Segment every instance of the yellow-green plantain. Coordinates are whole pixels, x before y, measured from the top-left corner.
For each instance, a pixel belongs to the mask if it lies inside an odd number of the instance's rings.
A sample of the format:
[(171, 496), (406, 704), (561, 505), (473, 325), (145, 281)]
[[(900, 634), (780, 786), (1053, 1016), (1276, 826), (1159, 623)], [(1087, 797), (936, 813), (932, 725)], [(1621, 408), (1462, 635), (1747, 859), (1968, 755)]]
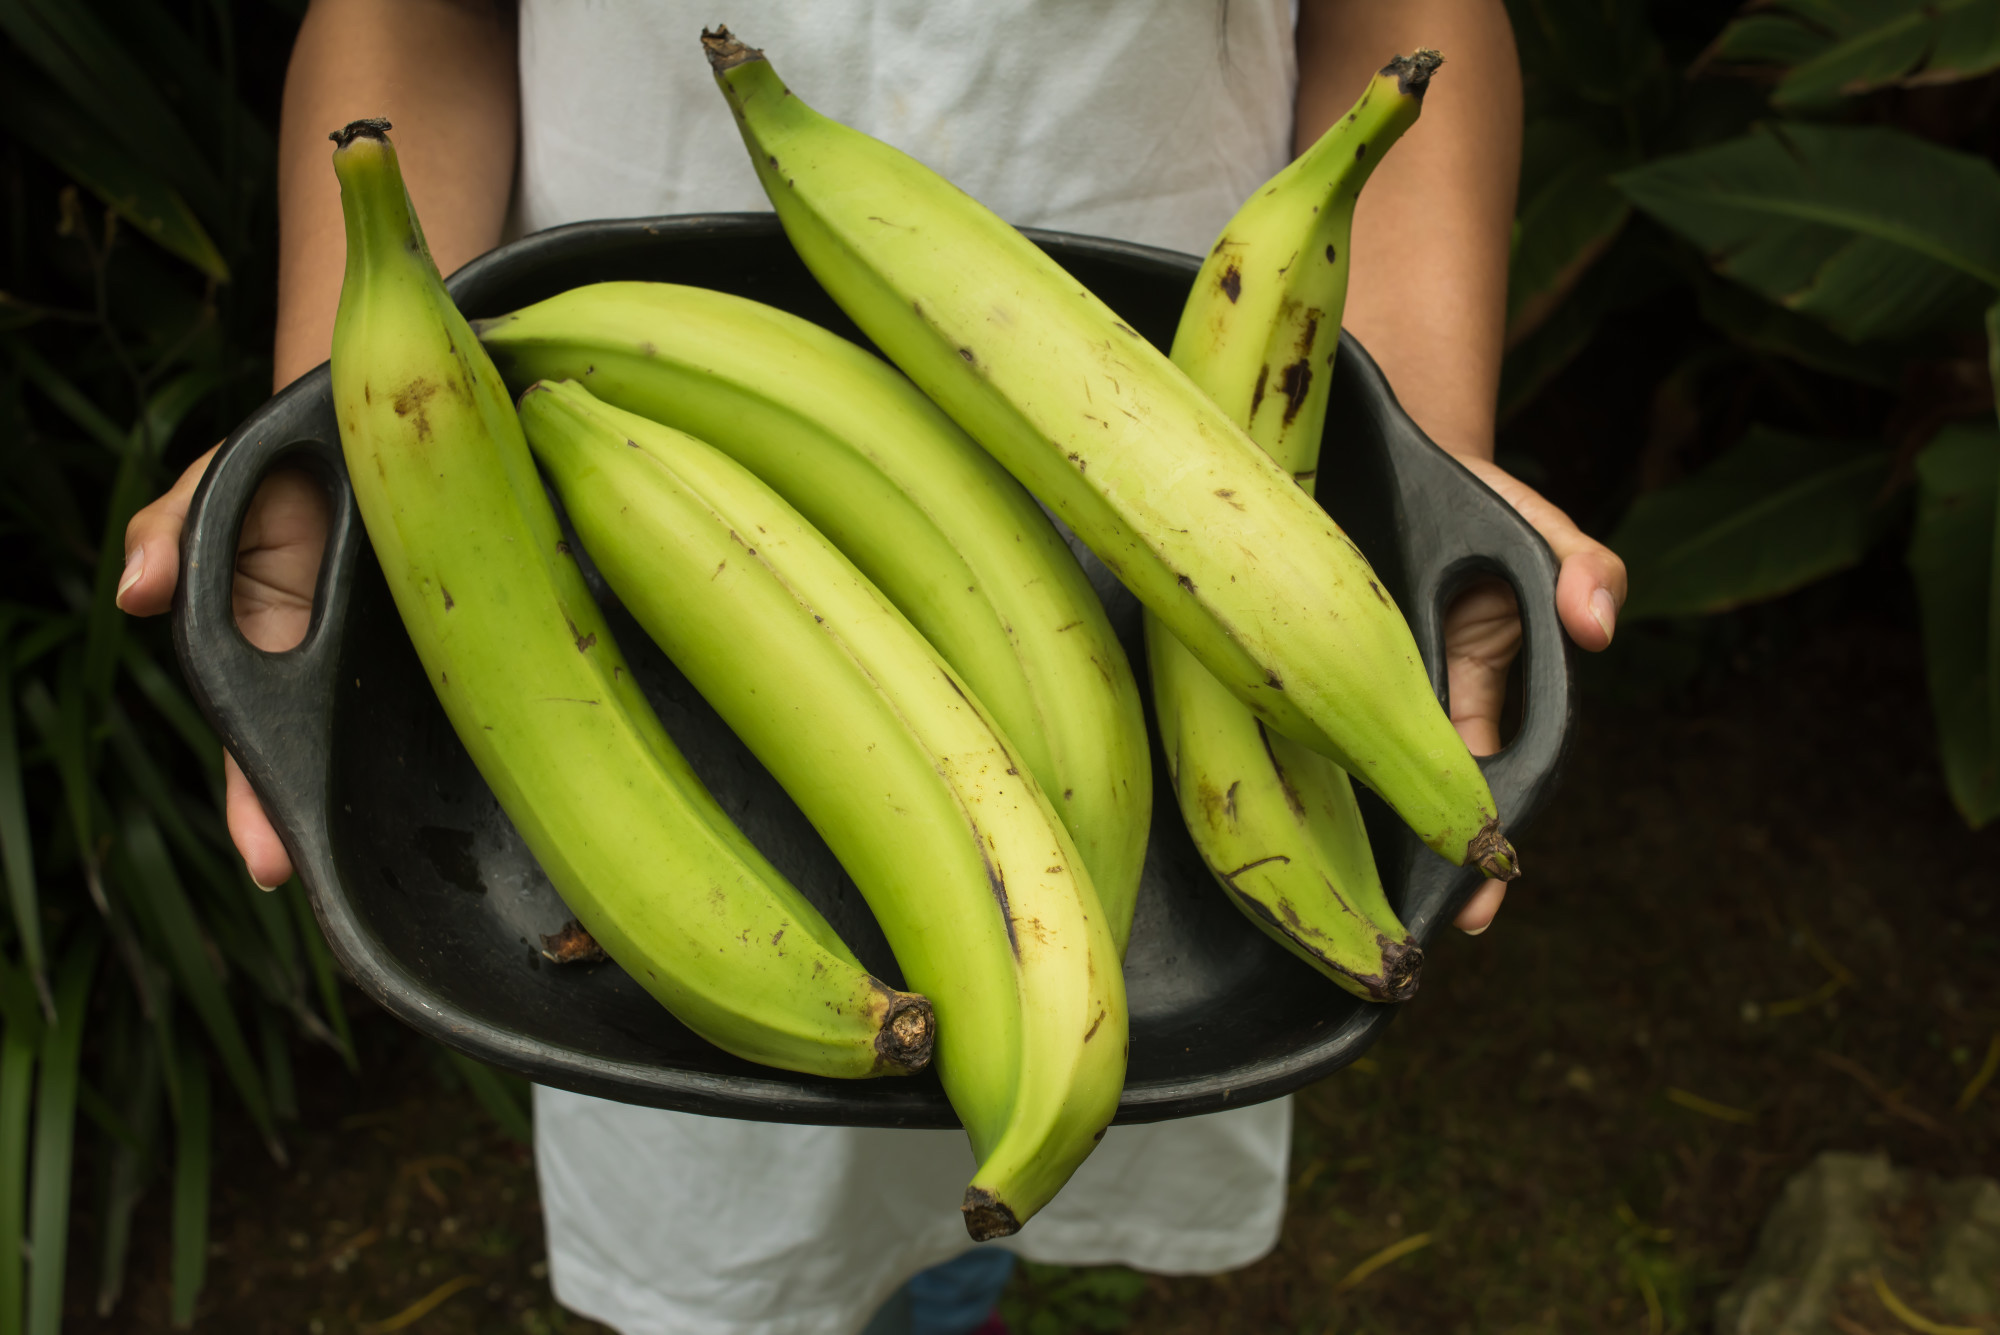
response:
[[(1267, 728), (1148, 613), (1145, 621), (1151, 686), (1167, 766), (1193, 840), (1233, 901), (1265, 932), (1346, 989), (1370, 1000), (1402, 1001), (1415, 993), (1423, 954), (1385, 897), (1349, 778), (1333, 761)], [(1314, 484), (1347, 280), (1352, 217), (1360, 189), (1388, 148), (1416, 118), (1438, 55), (1422, 51), (1394, 61), (1372, 79), (1358, 102), (1307, 151), (1256, 192), (1223, 229), (1195, 281), (1173, 344), (1172, 359), (1310, 494)]]
[(599, 402), (575, 382), (537, 383), (521, 399), (521, 421), (594, 562), (626, 606), (799, 804), (868, 901), (908, 981), (931, 999), (938, 1017), (936, 1066), (980, 1162), (963, 1205), (974, 1238), (1009, 1234), (1052, 1197), (1091, 1150), (1116, 1109), (1125, 1071), (1127, 1027), (1121, 970), (1108, 926), (1064, 826), (1003, 733), (939, 654), (845, 556), (766, 485), (730, 457), (680, 432)]
[(730, 294), (664, 283), (610, 282), (580, 287), (473, 327), (516, 390), (538, 379), (576, 379), (603, 401), (689, 433), (745, 465), (841, 549), (943, 655), (996, 719), (1069, 828), (1122, 952), (1130, 927), (1151, 816), (1152, 778), (1138, 687), (1101, 605), (1065, 543), (1021, 486), (893, 368), (845, 339), (785, 311)]
[(1431, 847), (1454, 863), (1474, 862), (1493, 875), (1511, 875), (1513, 862), (1483, 776), (1438, 703), (1410, 630), (1360, 553), (1324, 512), (1177, 368), (1017, 231), (929, 169), (880, 142), (817, 114), (781, 82), (763, 56), (723, 32), (704, 34), (704, 45), (760, 178), (795, 249), (824, 287), (883, 352), (1077, 534), (1144, 605), (1268, 726), (1329, 756), (1382, 795)]
[(903, 1073), (928, 1062), (933, 1022), (928, 1002), (871, 978), (813, 907), (747, 842), (692, 773), (637, 688), (565, 545), (501, 379), (439, 281), (403, 185), (385, 121), (360, 121), (334, 135), (348, 250), (332, 349), (332, 387), (342, 445), (360, 514), (425, 673), (473, 761), (565, 902), (613, 959), (696, 1033), (748, 1060), (834, 1077)]

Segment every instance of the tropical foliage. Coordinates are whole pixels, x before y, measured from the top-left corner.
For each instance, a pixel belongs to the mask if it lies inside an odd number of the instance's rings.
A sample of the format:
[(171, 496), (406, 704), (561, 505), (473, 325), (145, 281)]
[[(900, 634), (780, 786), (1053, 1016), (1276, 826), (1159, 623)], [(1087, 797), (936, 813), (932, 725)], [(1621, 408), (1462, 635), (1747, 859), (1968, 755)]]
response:
[(1949, 791), (1974, 826), (2000, 815), (2000, 532), (1993, 519), (2000, 446), (1990, 368), (2000, 364), (2000, 181), (1987, 145), (1953, 143), (1992, 114), (1936, 116), (1938, 94), (2000, 68), (2000, 0), (1759, 0), (1689, 52), (1672, 9), (1606, 0), (1514, 0), (1511, 6), (1529, 83), (1529, 122), (1512, 270), (1503, 410), (1520, 410), (1587, 345), (1609, 315), (1691, 297), (1712, 337), (1666, 374), (1663, 389), (1683, 391), (1731, 357), (1763, 363), (1800, 398), (1830, 381), (1879, 390), (1873, 437), (1808, 437), (1746, 422), (1723, 454), (1685, 477), (1660, 461), (1608, 539), (1631, 566), (1628, 620), (1706, 614), (1778, 596), (1853, 565), (1889, 536), (1906, 540), (1923, 623), (1933, 703)]

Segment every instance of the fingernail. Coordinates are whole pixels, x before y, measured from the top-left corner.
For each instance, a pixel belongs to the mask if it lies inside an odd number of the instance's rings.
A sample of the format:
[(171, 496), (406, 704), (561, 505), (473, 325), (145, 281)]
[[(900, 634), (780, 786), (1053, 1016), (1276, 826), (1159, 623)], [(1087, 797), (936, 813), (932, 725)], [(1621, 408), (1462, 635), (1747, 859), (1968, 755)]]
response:
[(1461, 929), (1462, 932), (1469, 937), (1476, 937), (1482, 935), (1489, 929), (1493, 921), (1489, 919), (1487, 923), (1475, 929)]
[(113, 602), (122, 608), (124, 595), (143, 577), (146, 563), (145, 550), (142, 545), (133, 549), (127, 556), (124, 572), (121, 576)]
[(1591, 614), (1605, 635), (1607, 647), (1613, 638), (1617, 612), (1616, 601), (1606, 588), (1600, 587), (1593, 591), (1589, 603)]
[(258, 888), (266, 893), (274, 892), (283, 882), (268, 885), (257, 879), (253, 874), (251, 878), (253, 882)]

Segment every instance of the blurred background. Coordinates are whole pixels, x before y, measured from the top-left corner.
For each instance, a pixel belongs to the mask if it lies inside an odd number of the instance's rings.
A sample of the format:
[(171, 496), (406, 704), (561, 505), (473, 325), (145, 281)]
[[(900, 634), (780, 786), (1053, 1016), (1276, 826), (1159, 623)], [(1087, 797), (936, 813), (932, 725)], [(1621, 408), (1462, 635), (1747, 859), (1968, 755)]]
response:
[[(2000, 0), (1510, 1), (1528, 84), (1528, 132), (1513, 252), (1500, 459), (1626, 557), (1634, 589), (1612, 651), (1584, 663), (1583, 727), (1561, 797), (1533, 831), (1526, 876), (1488, 937), (1439, 941), (1423, 992), (1375, 1053), (1299, 1098), (1290, 1222), (1276, 1256), (1219, 1279), (1026, 1266), (1007, 1301), (1017, 1331), (1735, 1331), (1758, 1270), (1757, 1233), (1790, 1179), (1828, 1150), (1880, 1156), (1908, 1177), (1871, 1224), (1888, 1241), (1872, 1282), (1836, 1289), (1814, 1331), (2000, 1330), (2000, 1317), (1954, 1316), (1932, 1297), (1956, 1177), (2000, 1170), (2000, 914), (1993, 909), (2000, 851), (2000, 443), (1992, 369), (2000, 352)], [(126, 519), (267, 395), (274, 278), (274, 134), (281, 77), (304, 0), (0, 0), (0, 873), (0, 1331), (595, 1331), (552, 1303), (541, 1256), (525, 1086), (414, 1037), (345, 986), (296, 883), (265, 896), (241, 872), (220, 818), (220, 748), (181, 687), (165, 622), (132, 623), (112, 607)]]

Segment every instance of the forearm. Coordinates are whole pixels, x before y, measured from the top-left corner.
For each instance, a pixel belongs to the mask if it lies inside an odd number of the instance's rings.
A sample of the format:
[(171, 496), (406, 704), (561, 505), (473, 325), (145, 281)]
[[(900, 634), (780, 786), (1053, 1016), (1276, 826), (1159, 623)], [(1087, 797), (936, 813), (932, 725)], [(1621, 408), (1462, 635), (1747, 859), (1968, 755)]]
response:
[(344, 266), (345, 242), (327, 134), (358, 118), (381, 117), (392, 121), (399, 160), (434, 259), (444, 274), (498, 244), (512, 185), (518, 129), (516, 42), (511, 6), (503, 0), (313, 0), (294, 47), (285, 84), (279, 140), (279, 262), (273, 388), (282, 387), (327, 357)]
[(1387, 156), (1360, 196), (1354, 225), (1352, 274), (1343, 322), (1379, 362), (1406, 410), (1439, 444), (1456, 453), (1491, 457), (1504, 330), (1508, 255), (1519, 166), (1522, 110), (1519, 66), (1508, 20), (1500, 0), (1305, 0), (1297, 32), (1300, 75), (1295, 138), (1298, 149), (1310, 144), (1358, 97), (1370, 76), (1393, 56), (1427, 46), (1441, 51), (1446, 63), (1427, 92), (1421, 118)]

